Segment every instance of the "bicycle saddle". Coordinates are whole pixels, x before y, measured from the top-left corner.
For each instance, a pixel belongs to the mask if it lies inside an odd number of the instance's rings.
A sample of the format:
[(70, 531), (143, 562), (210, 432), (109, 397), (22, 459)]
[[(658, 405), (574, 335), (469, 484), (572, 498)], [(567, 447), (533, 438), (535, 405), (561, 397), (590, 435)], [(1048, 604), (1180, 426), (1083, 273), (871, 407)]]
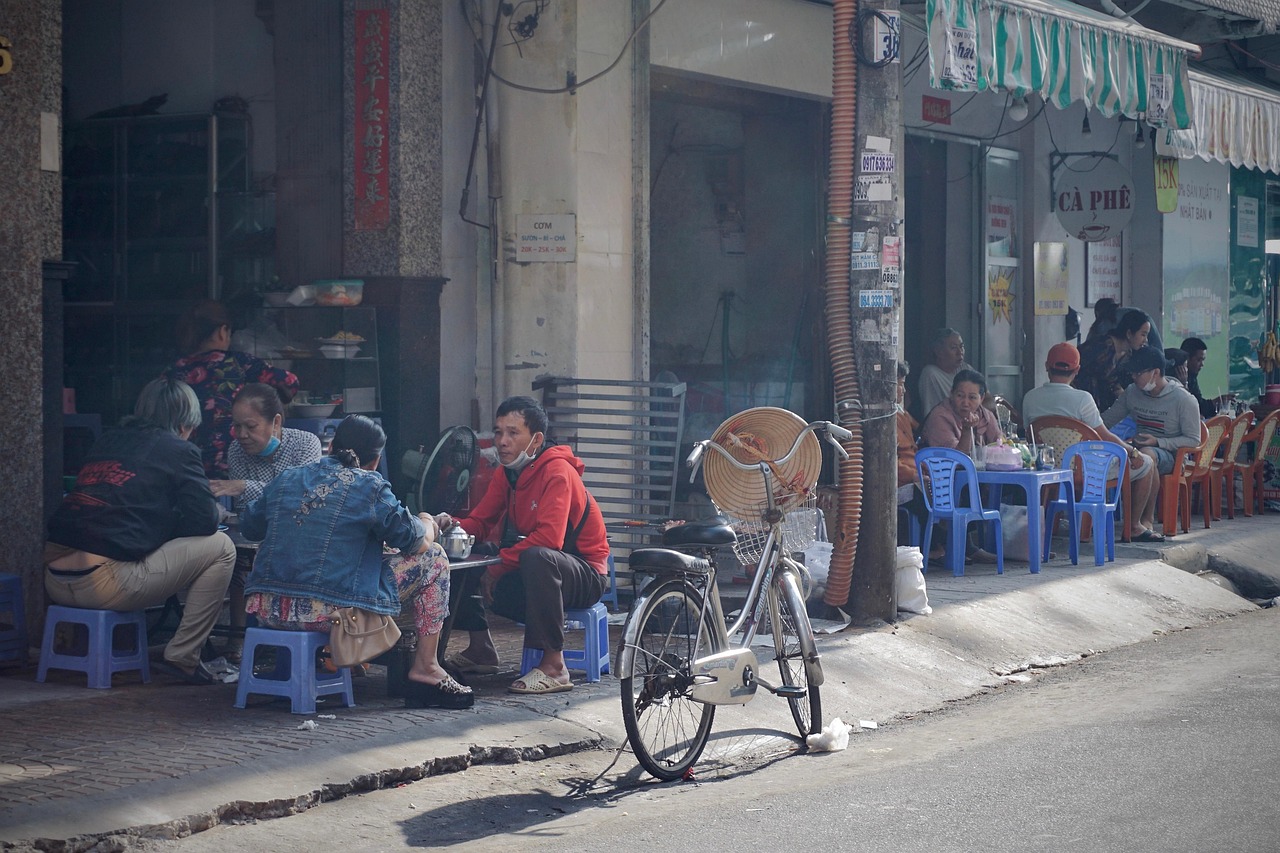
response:
[(736, 535), (724, 517), (715, 517), (688, 523), (670, 528), (663, 533), (663, 545), (673, 547), (696, 545), (705, 546), (729, 545), (736, 541)]
[(709, 573), (712, 567), (708, 560), (668, 549), (656, 548), (646, 548), (632, 551), (628, 558), (628, 564), (633, 571), (666, 571), (690, 573)]

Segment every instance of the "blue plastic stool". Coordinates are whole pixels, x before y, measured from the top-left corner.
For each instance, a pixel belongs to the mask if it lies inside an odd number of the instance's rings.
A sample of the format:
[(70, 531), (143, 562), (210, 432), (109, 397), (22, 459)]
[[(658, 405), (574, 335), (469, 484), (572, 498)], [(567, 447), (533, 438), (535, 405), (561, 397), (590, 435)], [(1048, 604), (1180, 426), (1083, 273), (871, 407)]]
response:
[[(51, 604), (47, 612), (36, 682), (45, 682), (49, 668), (86, 672), (88, 679), (88, 688), (107, 689), (112, 686), (112, 675), (117, 672), (140, 670), (143, 683), (150, 681), (145, 611), (124, 612), (108, 610), (84, 609)], [(88, 635), (87, 651), (83, 654), (56, 651), (55, 646), (58, 624), (69, 624), (85, 625)], [(132, 648), (121, 652), (114, 649), (115, 629), (122, 626), (134, 628)]]
[[(579, 623), (585, 628), (583, 650), (563, 649), (566, 665), (571, 669), (585, 670), (587, 682), (599, 682), (602, 673), (610, 671), (610, 653), (608, 631), (608, 611), (602, 603), (596, 603), (591, 608), (566, 610), (566, 623)], [(521, 674), (527, 673), (541, 662), (544, 650), (525, 648), (522, 655)]]
[[(316, 652), (329, 643), (329, 634), (321, 632), (247, 628), (234, 708), (245, 709), (248, 695), (255, 694), (289, 697), (293, 714), (315, 714), (318, 696), (342, 694), (347, 707), (355, 707), (350, 669), (342, 666), (336, 674), (320, 676), (316, 669)], [(287, 660), (278, 650), (275, 668), (270, 674), (260, 676), (254, 673), (255, 652), (260, 647), (273, 647), (287, 651)]]
[(611, 552), (608, 558), (608, 572), (609, 586), (606, 592), (601, 595), (600, 603), (607, 603), (616, 610), (619, 606), (619, 595), (617, 587), (615, 562), (613, 554)]
[(27, 658), (28, 644), (25, 622), (25, 607), (20, 576), (11, 574), (0, 574), (0, 662), (15, 661), (24, 666)]

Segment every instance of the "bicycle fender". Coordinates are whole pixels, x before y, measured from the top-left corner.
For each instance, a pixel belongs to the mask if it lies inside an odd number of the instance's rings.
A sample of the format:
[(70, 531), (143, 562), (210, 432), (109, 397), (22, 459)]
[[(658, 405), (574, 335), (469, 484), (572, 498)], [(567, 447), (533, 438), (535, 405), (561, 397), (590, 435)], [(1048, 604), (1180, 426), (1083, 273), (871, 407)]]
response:
[(612, 663), (612, 669), (618, 679), (633, 677), (635, 652), (640, 619), (634, 617), (643, 612), (652, 592), (661, 583), (650, 581), (632, 603), (629, 616), (624, 626), (615, 655), (615, 659)]

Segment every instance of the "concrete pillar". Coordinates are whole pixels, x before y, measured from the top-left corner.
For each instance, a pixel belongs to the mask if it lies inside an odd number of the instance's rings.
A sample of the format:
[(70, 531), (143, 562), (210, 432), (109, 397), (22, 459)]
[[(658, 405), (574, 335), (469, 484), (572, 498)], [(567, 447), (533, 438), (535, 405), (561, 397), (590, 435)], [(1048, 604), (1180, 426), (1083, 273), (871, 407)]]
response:
[(0, 0), (0, 104), (4, 104), (4, 117), (0, 124), (0, 186), (5, 187), (0, 223), (0, 339), (0, 362), (6, 366), (0, 387), (0, 466), (6, 482), (0, 492), (0, 518), (4, 518), (4, 547), (0, 549), (0, 572), (23, 575), (29, 626), (39, 628), (43, 601), (40, 557), (44, 533), (42, 496), (44, 441), (61, 441), (61, 434), (46, 437), (42, 424), (42, 261), (61, 258), (60, 116), (61, 112), (61, 1), (55, 0)]
[[(500, 38), (495, 69), (507, 80), (542, 89), (563, 89), (573, 80), (581, 85), (572, 92), (535, 93), (499, 84), (496, 90), (501, 137), (500, 182), (502, 193), (499, 216), (504, 248), (495, 302), (500, 321), (503, 394), (529, 393), (534, 378), (548, 375), (637, 379), (636, 344), (634, 269), (633, 99), (631, 63), (624, 57), (611, 72), (585, 83), (617, 58), (632, 31), (632, 11), (627, 4), (568, 2), (549, 5), (540, 15), (534, 36), (516, 46)], [(523, 214), (573, 214), (576, 218), (576, 250), (573, 262), (528, 263), (517, 260), (518, 217)]]

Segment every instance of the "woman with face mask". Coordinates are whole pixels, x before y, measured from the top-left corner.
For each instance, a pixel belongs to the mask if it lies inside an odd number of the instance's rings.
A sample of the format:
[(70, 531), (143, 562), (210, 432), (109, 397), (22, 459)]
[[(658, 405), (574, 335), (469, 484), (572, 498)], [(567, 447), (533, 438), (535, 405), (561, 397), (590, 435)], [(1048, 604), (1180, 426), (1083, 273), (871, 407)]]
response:
[(322, 455), (319, 440), (312, 432), (283, 428), (283, 404), (274, 388), (266, 384), (252, 383), (244, 386), (236, 395), (232, 408), (232, 435), (235, 441), (228, 449), (228, 466), (232, 480), (211, 480), (211, 489), (216, 497), (233, 496), (238, 509), (261, 496), (265, 486), (283, 470), (318, 460)]
[[(234, 440), (226, 450), (231, 480), (210, 480), (210, 487), (215, 497), (234, 496), (236, 509), (241, 512), (249, 502), (262, 496), (264, 488), (284, 470), (317, 461), (322, 455), (319, 439), (310, 432), (283, 428), (283, 405), (276, 390), (267, 384), (251, 383), (242, 387), (233, 401), (231, 434)], [(239, 553), (229, 589), (232, 638), (225, 651), (225, 656), (231, 663), (239, 663), (243, 644), (242, 640), (245, 621), (244, 581), (252, 566), (253, 554), (242, 549)]]

